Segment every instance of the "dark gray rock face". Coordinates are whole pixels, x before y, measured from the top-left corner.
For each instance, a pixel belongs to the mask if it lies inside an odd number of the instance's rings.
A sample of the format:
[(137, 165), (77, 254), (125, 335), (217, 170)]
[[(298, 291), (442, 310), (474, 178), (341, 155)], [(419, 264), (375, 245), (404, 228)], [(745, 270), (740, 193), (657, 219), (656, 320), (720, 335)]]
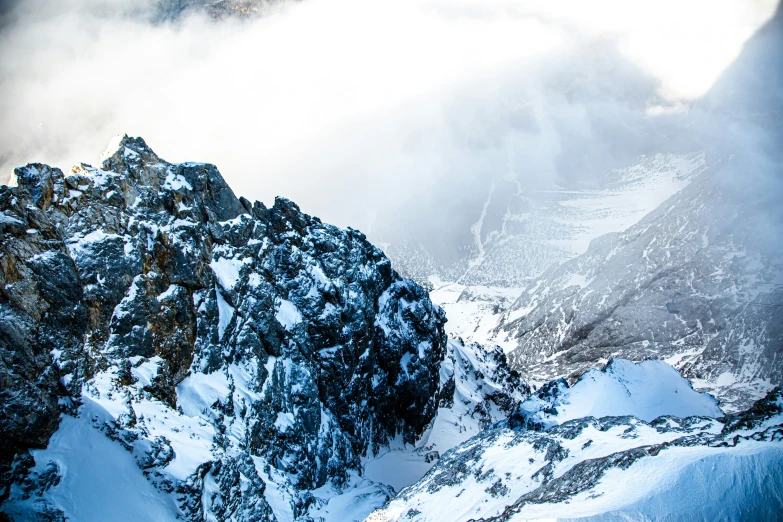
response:
[[(178, 491), (179, 508), (188, 519), (259, 520), (275, 518), (263, 497), (264, 482), (253, 466), (253, 458), (260, 457), (278, 471), (289, 473), (295, 490), (303, 492), (294, 511), (299, 517), (313, 501), (305, 492), (330, 482), (338, 486), (358, 471), (360, 457), (383, 446), (397, 436), (412, 444), (433, 420), (439, 400), (439, 369), (445, 353), (444, 314), (419, 286), (397, 275), (387, 258), (358, 231), (338, 229), (300, 212), (294, 203), (278, 198), (272, 208), (235, 197), (213, 164), (165, 163), (141, 139), (123, 136), (104, 158), (100, 169), (82, 164), (68, 176), (46, 166), (32, 165), (16, 170), (20, 188), (0, 188), (2, 274), (0, 348), (3, 354), (2, 435), (7, 455), (45, 444), (59, 422), (58, 396), (81, 400), (121, 400), (127, 411), (100, 428), (135, 454), (141, 468), (167, 491)], [(213, 456), (184, 480), (166, 474), (166, 467), (177, 458), (176, 446), (154, 432), (140, 412), (150, 403), (184, 419), (189, 412), (212, 418)], [(226, 382), (227, 390), (201, 405), (202, 382)]]
[[(63, 243), (59, 233), (45, 214), (52, 197), (52, 179), (63, 174), (36, 164), (18, 171), (20, 182), (19, 188), (0, 187), (0, 435), (0, 477), (5, 477), (14, 455), (29, 448), (44, 448), (50, 436), (57, 428), (59, 420), (59, 401), (79, 391), (78, 378), (83, 375), (84, 358), (82, 354), (82, 345), (88, 319), (78, 272)], [(0, 501), (7, 493), (7, 479), (0, 480)]]

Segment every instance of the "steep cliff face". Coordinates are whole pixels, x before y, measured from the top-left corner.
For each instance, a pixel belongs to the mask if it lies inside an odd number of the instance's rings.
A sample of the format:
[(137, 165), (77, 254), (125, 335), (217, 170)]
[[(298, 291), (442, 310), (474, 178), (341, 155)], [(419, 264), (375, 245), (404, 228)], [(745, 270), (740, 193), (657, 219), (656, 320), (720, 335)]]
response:
[(50, 201), (45, 187), (33, 187), (30, 194), (4, 186), (0, 188), (0, 327), (0, 466), (0, 502), (8, 493), (10, 464), (15, 454), (28, 448), (43, 448), (58, 425), (60, 404), (67, 409), (70, 405), (68, 397), (78, 394), (79, 384), (63, 376), (83, 375), (84, 360), (82, 353), (82, 344), (88, 321), (87, 309), (83, 302), (83, 292), (76, 267), (55, 228), (44, 213)]
[[(39, 461), (26, 480), (23, 471), (33, 466), (25, 450), (44, 446), (58, 424), (59, 408), (121, 443), (161, 491), (174, 497), (174, 513), (193, 519), (273, 519), (285, 511), (298, 518), (319, 501), (308, 492), (328, 485), (338, 489), (358, 479), (360, 459), (399, 438), (411, 445), (429, 426), (438, 408), (440, 366), (445, 354), (444, 315), (417, 285), (396, 275), (387, 258), (358, 231), (337, 229), (300, 212), (294, 203), (278, 198), (272, 208), (236, 198), (212, 164), (169, 164), (158, 157), (141, 139), (124, 136), (111, 145), (99, 169), (83, 164), (68, 175), (42, 164), (17, 169), (18, 188), (0, 188), (3, 281), (1, 346), (4, 356), (2, 425), (5, 459), (19, 453), (3, 484), (7, 495), (11, 480), (12, 510), (18, 517), (63, 507), (48, 501)], [(273, 509), (268, 502), (270, 482), (286, 484)]]

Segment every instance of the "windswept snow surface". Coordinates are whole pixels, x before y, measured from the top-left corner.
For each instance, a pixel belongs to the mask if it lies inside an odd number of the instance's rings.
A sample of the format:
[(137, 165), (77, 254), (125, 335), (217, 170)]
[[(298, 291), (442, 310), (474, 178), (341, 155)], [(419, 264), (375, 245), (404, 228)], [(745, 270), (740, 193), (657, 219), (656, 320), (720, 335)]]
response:
[(288, 330), (291, 329), (302, 321), (302, 315), (294, 304), (287, 300), (281, 300), (275, 317), (282, 326)]
[(420, 446), (403, 445), (400, 441), (394, 441), (389, 448), (385, 448), (378, 454), (368, 458), (364, 464), (364, 476), (370, 480), (385, 484), (398, 491), (416, 482), (424, 476), (434, 464), (427, 461), (426, 451), (422, 451)]
[(715, 399), (707, 394), (694, 391), (689, 383), (673, 368), (662, 361), (652, 360), (636, 363), (621, 359), (612, 359), (603, 370), (589, 370), (570, 388), (563, 379), (548, 384), (525, 401), (520, 408), (521, 414), (531, 422), (547, 427), (584, 417), (633, 416), (648, 422), (664, 415), (680, 417), (700, 416), (717, 418), (723, 415)]
[(762, 443), (748, 442), (737, 448), (680, 448), (663, 451), (657, 459), (643, 460), (626, 469), (615, 469), (607, 472), (599, 486), (575, 496), (569, 503), (547, 504), (528, 507), (507, 520), (518, 522), (548, 519), (563, 522), (574, 520), (582, 522), (637, 522), (656, 520), (681, 520), (710, 522), (721, 520), (746, 520), (769, 521), (780, 520), (783, 503), (783, 475), (777, 471), (783, 468), (783, 448)]
[(310, 510), (309, 515), (315, 520), (321, 522), (362, 522), (369, 513), (386, 502), (392, 493), (388, 487), (366, 480), (354, 476), (342, 493), (336, 492), (330, 487), (326, 486), (312, 492), (314, 496), (323, 502), (323, 504)]

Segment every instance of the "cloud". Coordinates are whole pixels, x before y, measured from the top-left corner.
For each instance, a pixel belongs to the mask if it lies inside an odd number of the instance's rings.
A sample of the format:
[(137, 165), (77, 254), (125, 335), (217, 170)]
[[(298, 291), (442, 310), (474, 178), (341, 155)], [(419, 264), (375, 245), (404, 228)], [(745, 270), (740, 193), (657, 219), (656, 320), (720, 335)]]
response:
[[(774, 10), (772, 2), (672, 0), (645, 3), (599, 0), (594, 2), (410, 1), (309, 0), (281, 5), (256, 19), (213, 21), (195, 13), (172, 22), (155, 21), (156, 0), (27, 0), (4, 11), (0, 34), (0, 174), (29, 161), (42, 161), (66, 168), (79, 161), (95, 160), (111, 136), (124, 132), (142, 136), (168, 161), (208, 161), (216, 164), (238, 194), (268, 202), (277, 194), (295, 199), (305, 210), (337, 224), (370, 227), (375, 215), (389, 216), (415, 193), (443, 190), (446, 183), (458, 199), (457, 185), (470, 187), (481, 176), (500, 175), (547, 179), (563, 174), (563, 147), (590, 155), (599, 166), (615, 153), (604, 141), (586, 139), (634, 118), (676, 112), (705, 91), (737, 54), (742, 44)], [(579, 151), (590, 140), (600, 151)], [(574, 81), (589, 84), (589, 88), (572, 89)]]

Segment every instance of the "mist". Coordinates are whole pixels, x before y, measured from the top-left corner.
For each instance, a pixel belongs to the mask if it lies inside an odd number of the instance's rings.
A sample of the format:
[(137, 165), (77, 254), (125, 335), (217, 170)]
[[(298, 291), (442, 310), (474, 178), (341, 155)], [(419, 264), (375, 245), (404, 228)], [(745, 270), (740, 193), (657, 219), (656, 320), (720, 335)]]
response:
[[(602, 172), (652, 148), (675, 116), (689, 112), (739, 54), (745, 41), (775, 13), (775, 0), (665, 1), (640, 3), (609, 0), (591, 2), (409, 1), (308, 0), (277, 4), (253, 19), (215, 21), (195, 11), (168, 21), (155, 16), (161, 4), (150, 0), (28, 0), (3, 7), (0, 17), (0, 180), (10, 179), (13, 167), (37, 160), (67, 169), (81, 161), (94, 163), (112, 136), (122, 133), (142, 136), (166, 161), (203, 161), (216, 164), (237, 195), (270, 203), (277, 194), (293, 199), (307, 212), (333, 223), (367, 230), (417, 226), (415, 222), (460, 219), (459, 206), (475, 212), (471, 189), (494, 175), (536, 185), (593, 183)], [(437, 204), (425, 195), (438, 193)]]

